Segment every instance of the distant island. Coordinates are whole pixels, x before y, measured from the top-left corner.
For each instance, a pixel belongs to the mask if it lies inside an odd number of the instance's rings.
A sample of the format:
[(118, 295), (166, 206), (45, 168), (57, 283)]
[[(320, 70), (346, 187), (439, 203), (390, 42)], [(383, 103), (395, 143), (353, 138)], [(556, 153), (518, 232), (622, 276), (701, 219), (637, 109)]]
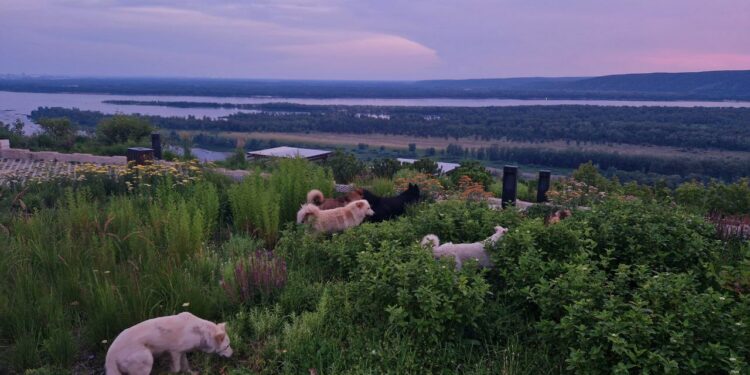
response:
[(349, 81), (281, 80), (181, 78), (87, 78), (0, 76), (0, 91), (48, 93), (103, 93), (112, 94), (235, 97), (256, 97), (261, 96), (299, 98), (451, 98), (550, 99), (648, 100), (750, 101), (750, 70), (675, 73), (656, 73), (609, 75), (597, 77), (517, 78), (407, 81)]

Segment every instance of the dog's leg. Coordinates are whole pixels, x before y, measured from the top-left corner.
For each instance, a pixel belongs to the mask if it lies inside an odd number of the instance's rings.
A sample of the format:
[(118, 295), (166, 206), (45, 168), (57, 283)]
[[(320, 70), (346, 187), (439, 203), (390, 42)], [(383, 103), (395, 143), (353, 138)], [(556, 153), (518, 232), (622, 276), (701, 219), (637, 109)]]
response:
[(456, 269), (458, 271), (460, 271), (462, 267), (462, 262), (459, 256), (456, 255), (454, 258), (455, 259)]
[(181, 353), (177, 352), (170, 351), (169, 353), (171, 358), (171, 372), (178, 373), (181, 371)]
[(199, 373), (191, 370), (188, 361), (186, 351), (181, 354), (181, 370), (190, 374), (195, 375)]
[(137, 352), (130, 355), (124, 362), (126, 363), (121, 363), (122, 367), (127, 370), (124, 372), (131, 375), (150, 375), (152, 368), (154, 359), (153, 358), (153, 354), (149, 350), (145, 349)]

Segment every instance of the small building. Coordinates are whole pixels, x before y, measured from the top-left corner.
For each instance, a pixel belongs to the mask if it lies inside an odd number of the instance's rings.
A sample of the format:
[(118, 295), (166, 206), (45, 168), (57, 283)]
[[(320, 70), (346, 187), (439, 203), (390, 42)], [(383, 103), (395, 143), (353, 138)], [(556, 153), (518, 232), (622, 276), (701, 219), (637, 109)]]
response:
[[(460, 166), (460, 164), (454, 163), (441, 162), (437, 162), (438, 169), (440, 174), (447, 174), (454, 170)], [(403, 164), (412, 164), (418, 160), (415, 159), (397, 158), (397, 160)]]
[(250, 159), (275, 158), (294, 158), (299, 157), (304, 158), (310, 161), (315, 161), (326, 160), (332, 151), (301, 148), (282, 146), (269, 149), (247, 152), (247, 158)]

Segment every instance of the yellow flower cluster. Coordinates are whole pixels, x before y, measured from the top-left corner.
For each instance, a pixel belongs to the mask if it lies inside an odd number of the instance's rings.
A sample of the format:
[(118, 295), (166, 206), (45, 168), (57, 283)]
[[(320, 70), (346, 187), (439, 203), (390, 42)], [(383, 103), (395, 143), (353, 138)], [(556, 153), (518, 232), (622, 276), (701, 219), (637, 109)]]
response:
[(84, 181), (88, 179), (95, 178), (108, 177), (125, 184), (128, 190), (131, 191), (139, 187), (150, 187), (155, 180), (166, 179), (172, 180), (173, 186), (186, 185), (191, 183), (200, 178), (202, 174), (202, 169), (198, 161), (195, 160), (186, 162), (160, 162), (142, 165), (138, 165), (131, 163), (127, 165), (112, 165), (82, 164), (76, 167), (74, 174), (76, 181)]
[(557, 181), (551, 190), (547, 192), (548, 199), (554, 203), (561, 205), (570, 206), (587, 205), (605, 199), (608, 195), (596, 187), (574, 179), (568, 178), (564, 178)]

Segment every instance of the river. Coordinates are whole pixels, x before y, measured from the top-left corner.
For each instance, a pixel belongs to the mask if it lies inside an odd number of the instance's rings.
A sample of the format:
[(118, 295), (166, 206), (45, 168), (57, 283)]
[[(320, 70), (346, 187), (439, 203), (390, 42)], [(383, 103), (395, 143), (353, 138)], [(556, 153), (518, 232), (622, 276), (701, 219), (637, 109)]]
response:
[(172, 117), (220, 118), (239, 112), (257, 112), (252, 110), (243, 110), (228, 108), (181, 108), (150, 105), (123, 105), (103, 103), (108, 100), (205, 102), (220, 103), (245, 104), (278, 103), (283, 102), (313, 105), (413, 106), (462, 107), (520, 106), (541, 105), (586, 105), (609, 106), (658, 106), (681, 107), (717, 107), (750, 108), (750, 102), (671, 101), (627, 101), (605, 100), (530, 100), (508, 99), (461, 99), (439, 98), (403, 99), (349, 98), (315, 99), (299, 98), (259, 97), (240, 98), (230, 97), (174, 96), (124, 95), (64, 93), (32, 93), (0, 91), (0, 122), (9, 123), (21, 118), (33, 130), (34, 126), (27, 117), (33, 110), (43, 106), (54, 107), (77, 108), (83, 110), (97, 111), (108, 114), (120, 113)]

